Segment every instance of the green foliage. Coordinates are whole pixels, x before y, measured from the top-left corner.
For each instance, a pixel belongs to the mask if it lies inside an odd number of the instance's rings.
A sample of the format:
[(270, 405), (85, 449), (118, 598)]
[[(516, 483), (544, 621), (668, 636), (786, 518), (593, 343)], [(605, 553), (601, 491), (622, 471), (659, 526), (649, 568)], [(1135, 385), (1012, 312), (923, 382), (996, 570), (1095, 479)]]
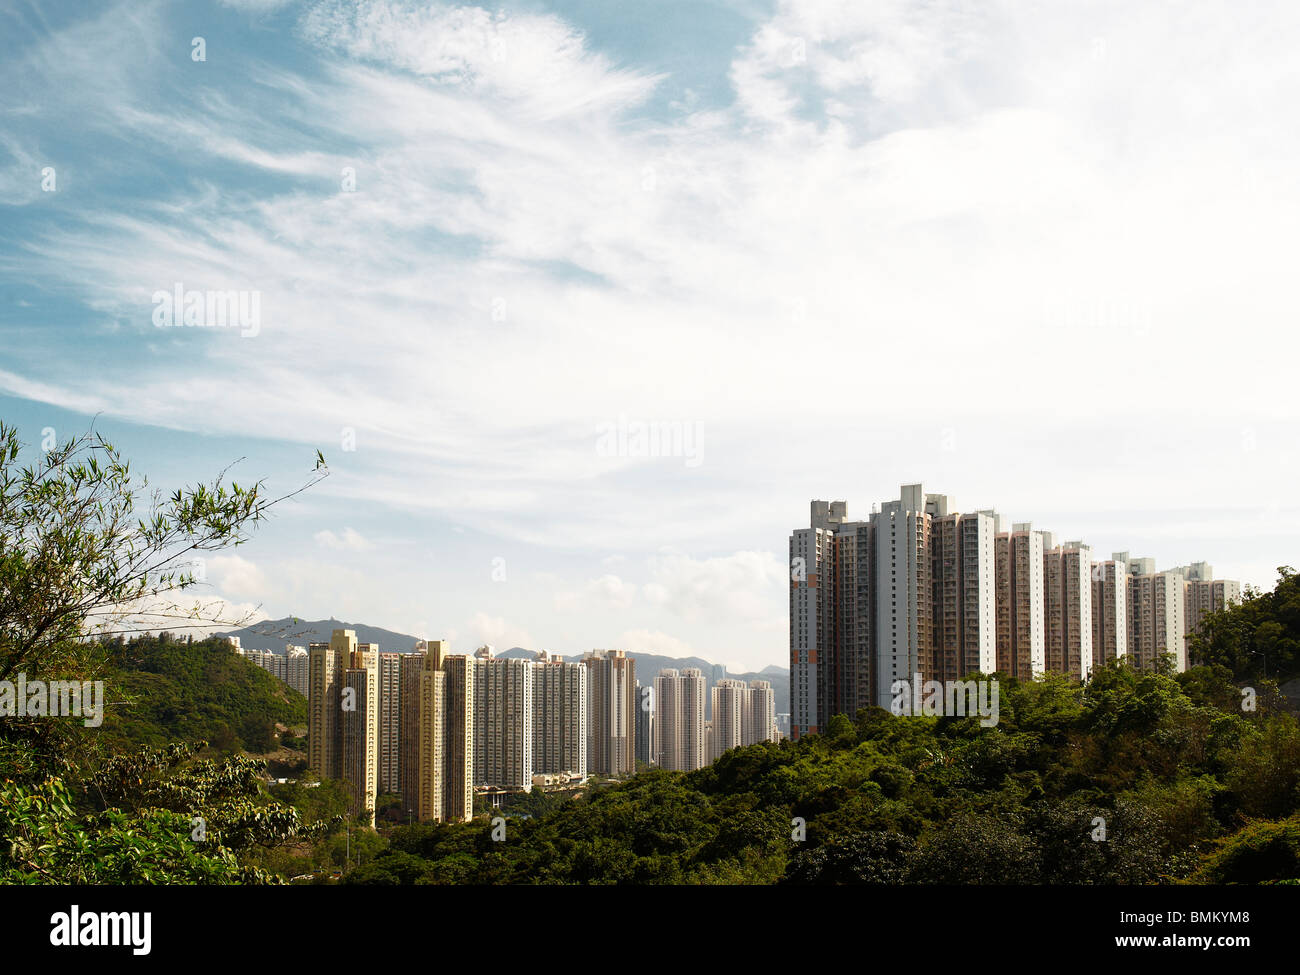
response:
[(1272, 677), (1280, 683), (1300, 675), (1300, 577), (1289, 565), (1278, 568), (1279, 580), (1272, 592), (1247, 591), (1242, 604), (1206, 615), (1199, 631), (1189, 640), (1189, 661), (1200, 664), (1218, 665), (1228, 669), (1238, 681), (1253, 681), (1263, 677)]
[(169, 883), (275, 883), (274, 875), (242, 863), (240, 855), (253, 847), (271, 847), (308, 835), (294, 809), (262, 801), (259, 786), (263, 764), (247, 759), (202, 760), (195, 757), (201, 744), (171, 745), (164, 749), (144, 748), (134, 755), (117, 755), (93, 773), (84, 795), (95, 799), (92, 809), (78, 813), (78, 800), (64, 779), (52, 777), (36, 784), (7, 781), (0, 787), (0, 834), (8, 838), (7, 849), (0, 859), (0, 882), (90, 884)]
[[(133, 748), (133, 744), (209, 731), (217, 752), (272, 745), (275, 719), (303, 716), (302, 702), (278, 691), (269, 675), (250, 673), (249, 665), (165, 638), (123, 644), (122, 635), (155, 627), (157, 618), (222, 624), (200, 602), (187, 609), (175, 597), (197, 584), (194, 555), (241, 544), (281, 498), (267, 500), (260, 484), (240, 485), (219, 474), (213, 481), (164, 494), (135, 479), (126, 461), (99, 434), (86, 434), (21, 463), (24, 447), (14, 429), (0, 422), (0, 679), (102, 680), (114, 707), (105, 732), (69, 718), (6, 719), (0, 728), (0, 883), (260, 883), (276, 879), (251, 861), (284, 844), (312, 840), (294, 809), (268, 802), (260, 787), (265, 765), (242, 758), (199, 758), (199, 745)], [(329, 474), (319, 456), (309, 484)], [(132, 696), (137, 710), (132, 714), (121, 707)]]
[(1207, 860), (1196, 879), (1202, 882), (1215, 884), (1236, 883), (1257, 883), (1300, 880), (1300, 818), (1294, 817), (1283, 821), (1251, 823), (1224, 840)]
[[(305, 698), (259, 666), (233, 653), (218, 637), (189, 643), (165, 633), (106, 644), (108, 666), (112, 668), (104, 678), (115, 705), (109, 710), (101, 733), (120, 749), (179, 740), (207, 740), (222, 752), (246, 751), (261, 754), (277, 748), (276, 725), (303, 725), (307, 719)], [(293, 738), (281, 742), (288, 748)]]

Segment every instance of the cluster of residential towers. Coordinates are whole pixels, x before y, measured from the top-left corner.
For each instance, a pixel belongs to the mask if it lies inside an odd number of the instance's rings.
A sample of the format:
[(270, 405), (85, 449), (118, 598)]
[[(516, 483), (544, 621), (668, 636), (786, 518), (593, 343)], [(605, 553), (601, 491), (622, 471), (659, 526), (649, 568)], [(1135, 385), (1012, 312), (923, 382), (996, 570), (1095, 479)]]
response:
[(1241, 600), (1240, 583), (1216, 579), (1205, 562), (1158, 571), (1153, 560), (1115, 552), (1109, 560), (1095, 561), (1091, 547), (1080, 541), (1058, 541), (1051, 531), (1034, 530), (1029, 522), (1007, 524), (994, 510), (956, 512), (948, 495), (926, 494), (918, 484), (902, 486), (899, 499), (883, 503), (864, 520), (849, 521), (845, 501), (812, 501), (810, 527), (796, 529), (788, 539), (791, 570), (790, 606), (791, 736), (816, 733), (835, 714), (852, 715), (865, 706), (891, 707), (894, 681), (955, 680), (974, 672), (1030, 679), (1052, 670), (1086, 681), (1093, 667), (1122, 656), (1147, 669), (1168, 653), (1179, 671), (1187, 668), (1185, 637), (1196, 630), (1205, 614)]
[(230, 638), (233, 649), (282, 679), (309, 698), (308, 767), (323, 777), (343, 780), (353, 787), (357, 809), (373, 812), (379, 794), (400, 795), (404, 814), (413, 819), (446, 821), (471, 819), (476, 792), (504, 793), (580, 783), (592, 774), (617, 777), (635, 772), (637, 761), (685, 771), (700, 768), (730, 748), (776, 738), (774, 693), (769, 682), (724, 679), (712, 688), (712, 721), (704, 720), (705, 678), (700, 670), (661, 670), (652, 689), (636, 682), (634, 658), (620, 650), (595, 650), (574, 663), (542, 651), (532, 659), (495, 656), (487, 646), (470, 655), (450, 654), (445, 641), (421, 641), (412, 653), (384, 652), (375, 644), (359, 643), (353, 630), (335, 629), (329, 643), (313, 643), (306, 649), (291, 646), (282, 654), (240, 648), (238, 638)]

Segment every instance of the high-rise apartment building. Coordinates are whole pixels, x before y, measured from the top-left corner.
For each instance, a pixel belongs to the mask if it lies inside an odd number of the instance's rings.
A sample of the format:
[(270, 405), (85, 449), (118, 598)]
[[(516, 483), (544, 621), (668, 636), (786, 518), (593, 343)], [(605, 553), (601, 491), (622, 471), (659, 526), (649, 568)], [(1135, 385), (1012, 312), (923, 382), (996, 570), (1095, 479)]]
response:
[[(894, 681), (956, 679), (973, 672), (993, 673), (998, 667), (999, 631), (998, 516), (993, 511), (954, 512), (946, 495), (926, 494), (920, 484), (902, 486), (898, 500), (886, 502), (865, 521), (848, 522), (846, 502), (812, 501), (809, 527), (794, 530), (789, 539), (791, 574), (790, 609), (791, 737), (819, 732), (833, 714), (855, 715), (860, 708), (892, 705)], [(1010, 540), (1004, 545), (1006, 629), (1011, 620)], [(1020, 585), (1028, 600), (1029, 573), (1020, 573)], [(1032, 629), (1027, 620), (1021, 627), (1028, 634)], [(1031, 653), (1027, 634), (1025, 653)]]
[(559, 655), (551, 655), (542, 650), (532, 665), (533, 681), (532, 705), (534, 717), (533, 744), (533, 774), (576, 773), (585, 779), (588, 773), (587, 752), (590, 731), (588, 715), (589, 704), (588, 669), (580, 663), (565, 662)]
[[(419, 814), (422, 697), (421, 692), (421, 676), (426, 666), (427, 643), (420, 652), (400, 655), (399, 672), (401, 707), (399, 721), (400, 740), (398, 781), (402, 797), (402, 809), (405, 816), (412, 818)], [(445, 652), (445, 643), (435, 640), (439, 654)]]
[(474, 739), (476, 726), (473, 710), (476, 699), (475, 681), (477, 674), (473, 659), (464, 655), (451, 655), (443, 659), (442, 668), (445, 675), (443, 697), (444, 730), (443, 734), (444, 804), (444, 819), (451, 821), (467, 821), (473, 818), (475, 743)]
[(393, 652), (380, 652), (378, 656), (379, 702), (379, 737), (378, 790), (380, 794), (400, 794), (401, 738), (401, 718), (404, 705), (401, 695), (401, 658), (406, 655)]
[(290, 645), (286, 645), (285, 662), (285, 673), (283, 678), (288, 685), (306, 698), (309, 692), (309, 680), (310, 668), (308, 651), (305, 647)]
[(635, 684), (635, 718), (634, 722), (635, 732), (635, 759), (638, 764), (650, 765), (654, 763), (653, 750), (654, 716), (653, 687), (649, 685), (643, 685), (638, 680)]
[(589, 709), (588, 768), (591, 774), (618, 776), (630, 774), (635, 771), (635, 709), (638, 703), (635, 699), (635, 661), (622, 650), (595, 650), (583, 657), (582, 664), (588, 668)]
[(478, 648), (472, 660), (475, 671), (474, 685), (475, 695), (474, 784), (530, 792), (532, 785), (534, 743), (533, 668), (531, 660), (494, 657), (487, 646)]
[(834, 559), (833, 574), (829, 580), (833, 603), (833, 628), (826, 678), (819, 683), (827, 693), (822, 705), (822, 713), (828, 717), (836, 713), (854, 716), (859, 709), (872, 707), (875, 702), (874, 685), (875, 664), (874, 660), (875, 628), (871, 583), (874, 570), (874, 530), (870, 521), (842, 521), (836, 526), (833, 541)]
[(669, 668), (660, 671), (655, 680), (656, 734), (657, 765), (669, 771), (692, 771), (703, 767), (707, 762), (705, 714), (705, 693), (706, 683), (702, 672), (696, 668), (674, 669)]
[(749, 687), (744, 681), (733, 679), (721, 679), (711, 690), (711, 732), (709, 761), (715, 760), (728, 750), (746, 745), (746, 723), (750, 718), (748, 707)]
[(752, 680), (749, 684), (742, 737), (742, 743), (748, 745), (766, 741), (777, 741), (777, 735), (775, 705), (775, 695), (770, 682), (762, 680)]
[(342, 728), (342, 778), (356, 789), (359, 808), (373, 812), (377, 799), (380, 752), (380, 723), (378, 660), (379, 653), (377, 644), (357, 644), (349, 664), (344, 668), (341, 694)]
[(1207, 614), (1220, 611), (1231, 605), (1241, 604), (1241, 584), (1234, 580), (1214, 580), (1212, 565), (1203, 561), (1173, 569), (1184, 576), (1185, 585), (1184, 627), (1188, 636), (1198, 632), (1202, 621)]
[(309, 651), (310, 664), (308, 764), (319, 776), (346, 781), (353, 791), (355, 810), (373, 813), (378, 789), (379, 731), (378, 648), (370, 644), (358, 644), (353, 630), (335, 629), (328, 644), (312, 644)]
[(1075, 541), (1044, 549), (1046, 669), (1084, 680), (1090, 676), (1093, 662), (1091, 548)]
[(875, 555), (874, 592), (875, 622), (875, 693), (878, 706), (889, 709), (894, 697), (893, 685), (897, 681), (913, 682), (919, 673), (922, 680), (936, 679), (931, 542), (933, 519), (948, 515), (948, 496), (925, 493), (920, 484), (902, 486), (899, 500), (886, 502), (871, 516)]
[(1129, 631), (1128, 614), (1128, 577), (1126, 565), (1113, 560), (1092, 563), (1093, 665), (1098, 666), (1127, 656)]
[(308, 768), (323, 778), (337, 778), (339, 766), (336, 731), (339, 709), (339, 683), (342, 655), (350, 654), (356, 640), (353, 632), (350, 644), (344, 634), (352, 631), (336, 630), (330, 643), (312, 643), (309, 648), (308, 749)]
[(1154, 558), (1129, 558), (1126, 552), (1114, 553), (1113, 559), (1128, 567), (1129, 623), (1129, 653), (1135, 666), (1145, 669), (1154, 669), (1165, 654), (1172, 654), (1175, 672), (1186, 670), (1185, 627), (1185, 582), (1181, 571), (1172, 570), (1156, 572)]
[[(848, 521), (846, 501), (811, 501), (809, 526), (790, 533), (790, 731), (793, 738), (820, 732), (834, 714), (852, 715), (869, 704), (890, 708), (896, 681), (955, 680), (974, 672), (997, 672), (1028, 680), (1050, 670), (1087, 681), (1094, 666), (1123, 656), (1147, 668), (1164, 652), (1172, 653), (1178, 670), (1186, 667), (1185, 634), (1200, 626), (1205, 614), (1240, 600), (1240, 584), (1216, 579), (1206, 562), (1157, 573), (1154, 561), (1117, 552), (1111, 561), (1093, 563), (1091, 548), (1079, 541), (1058, 544), (1054, 535), (1021, 521), (1005, 531), (995, 510), (955, 511), (949, 496), (926, 493), (919, 484), (903, 485), (898, 499), (881, 504), (866, 521)], [(728, 741), (724, 717), (715, 727), (718, 749)]]
[(286, 652), (282, 654), (254, 649), (245, 649), (239, 646), (238, 638), (231, 638), (234, 652), (267, 671), (305, 697), (309, 695), (309, 659), (307, 649), (286, 644)]
[(975, 672), (990, 674), (997, 670), (995, 540), (997, 516), (992, 511), (963, 514), (953, 512), (932, 518), (930, 547), (933, 625), (932, 629), (934, 678), (938, 680), (956, 680)]
[[(793, 736), (817, 733), (829, 719), (834, 707), (833, 685), (835, 628), (835, 529), (845, 521), (845, 502), (812, 501), (811, 506), (811, 526), (794, 530), (789, 539), (790, 575), (790, 639), (791, 719)], [(663, 704), (656, 689), (657, 742), (663, 739)]]
[(1031, 680), (1046, 670), (1046, 641), (1044, 595), (1044, 533), (1033, 530), (1031, 522), (1013, 523), (1011, 532), (999, 533), (995, 542), (997, 619), (997, 671), (1022, 680)]
[(470, 657), (449, 655), (446, 640), (421, 641), (415, 653), (402, 655), (399, 672), (403, 685), (402, 797), (407, 816), (422, 821), (469, 821), (473, 814), (475, 668)]
[[(449, 763), (447, 738), (450, 720), (447, 704), (447, 674), (444, 670), (441, 641), (436, 641), (420, 656), (421, 664), (418, 682), (420, 705), (415, 761), (416, 775), (412, 784), (415, 796), (414, 815), (421, 821), (454, 821), (471, 817), (449, 815), (449, 778), (453, 770)], [(469, 812), (472, 817), (472, 779), (467, 774), (466, 783), (470, 787)], [(464, 722), (465, 734), (472, 735), (472, 719)], [(472, 774), (472, 757), (467, 761), (467, 770)], [(472, 756), (472, 745), (463, 751), (466, 756)]]

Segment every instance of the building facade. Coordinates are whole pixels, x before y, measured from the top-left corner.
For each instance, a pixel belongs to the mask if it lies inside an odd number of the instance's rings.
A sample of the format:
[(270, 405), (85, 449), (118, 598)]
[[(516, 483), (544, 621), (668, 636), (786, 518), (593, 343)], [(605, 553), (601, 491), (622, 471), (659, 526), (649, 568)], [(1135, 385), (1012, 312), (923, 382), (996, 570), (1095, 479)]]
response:
[(379, 707), (378, 648), (370, 644), (358, 644), (353, 630), (335, 629), (328, 644), (312, 644), (309, 650), (308, 767), (322, 777), (342, 780), (352, 788), (354, 811), (373, 813), (378, 789), (379, 751)]
[(534, 714), (533, 747), (533, 775), (550, 775), (575, 772), (584, 780), (588, 774), (587, 753), (590, 731), (588, 715), (589, 709), (588, 669), (580, 663), (565, 662), (557, 655), (550, 655), (543, 651), (532, 665), (534, 687), (532, 695)]
[(703, 767), (708, 762), (705, 717), (705, 679), (702, 672), (695, 668), (676, 669), (669, 668), (660, 671), (655, 680), (656, 738), (657, 765), (669, 771), (692, 771)]
[(621, 650), (595, 650), (583, 657), (582, 664), (588, 668), (589, 708), (588, 768), (591, 773), (608, 776), (623, 776), (635, 772), (635, 662)]

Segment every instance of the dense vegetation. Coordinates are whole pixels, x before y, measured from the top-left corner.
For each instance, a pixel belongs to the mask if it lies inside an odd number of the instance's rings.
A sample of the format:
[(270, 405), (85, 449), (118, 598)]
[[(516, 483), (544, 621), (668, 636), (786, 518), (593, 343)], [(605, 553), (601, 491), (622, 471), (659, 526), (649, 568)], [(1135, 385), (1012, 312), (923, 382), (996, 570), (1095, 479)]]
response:
[(109, 670), (105, 679), (111, 702), (102, 731), (121, 749), (144, 744), (160, 745), (179, 740), (205, 740), (219, 753), (268, 753), (277, 747), (276, 725), (292, 727), (306, 725), (306, 699), (259, 666), (231, 652), (225, 642), (216, 638), (199, 641), (180, 640), (164, 632), (157, 636), (145, 635), (126, 641), (120, 638), (105, 645)]
[(860, 712), (855, 722), (839, 715), (821, 737), (733, 750), (709, 767), (691, 774), (649, 771), (531, 818), (508, 818), (505, 839), (497, 842), (487, 816), (466, 824), (426, 824), (394, 828), (384, 849), (346, 877), (352, 883), (1131, 883), (1293, 880), (1300, 878), (1300, 728), (1275, 691), (1258, 688), (1257, 711), (1242, 711), (1242, 696), (1226, 669), (1203, 667), (1175, 677), (1111, 666), (1084, 688), (1055, 677), (1029, 684), (1002, 681), (1000, 725), (983, 729), (972, 719), (897, 717), (878, 709)]
[(1272, 592), (1247, 591), (1242, 605), (1209, 615), (1203, 622), (1199, 632), (1190, 639), (1189, 658), (1193, 663), (1216, 664), (1228, 667), (1239, 680), (1252, 680), (1258, 677), (1271, 677), (1283, 682), (1300, 676), (1300, 578), (1290, 566), (1279, 567), (1279, 580)]
[[(277, 881), (280, 877), (258, 865), (270, 849), (313, 842), (321, 829), (305, 824), (297, 807), (271, 801), (263, 785), (267, 763), (220, 752), (265, 743), (264, 719), (301, 713), (301, 703), (280, 695), (271, 678), (227, 653), (219, 659), (166, 639), (107, 645), (103, 640), (151, 628), (140, 617), (224, 624), (199, 602), (188, 608), (175, 599), (198, 581), (186, 570), (197, 554), (240, 544), (280, 499), (266, 499), (261, 484), (240, 485), (223, 478), (166, 494), (150, 490), (104, 438), (92, 433), (42, 451), (26, 464), (17, 431), (0, 422), (0, 680), (101, 681), (117, 706), (108, 733), (75, 717), (7, 717), (0, 721), (0, 883), (240, 883)], [(120, 750), (125, 743), (207, 729), (226, 738), (220, 751), (185, 742)], [(123, 697), (134, 692), (139, 711), (122, 709)], [(320, 454), (312, 481), (324, 475)]]

